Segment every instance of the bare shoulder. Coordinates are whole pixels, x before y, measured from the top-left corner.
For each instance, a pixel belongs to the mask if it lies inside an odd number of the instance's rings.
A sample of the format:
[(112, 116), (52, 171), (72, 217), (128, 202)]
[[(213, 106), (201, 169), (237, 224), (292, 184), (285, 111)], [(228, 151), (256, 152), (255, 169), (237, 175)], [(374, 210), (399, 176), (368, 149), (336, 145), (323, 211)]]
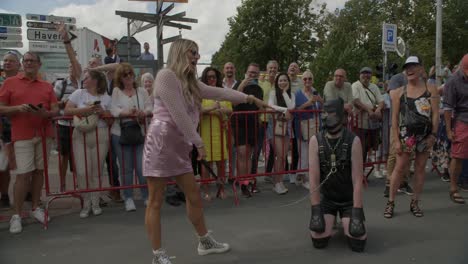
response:
[(394, 89), (389, 92), (390, 96), (392, 99), (396, 99), (400, 97), (403, 93), (403, 87), (399, 87), (399, 88)]

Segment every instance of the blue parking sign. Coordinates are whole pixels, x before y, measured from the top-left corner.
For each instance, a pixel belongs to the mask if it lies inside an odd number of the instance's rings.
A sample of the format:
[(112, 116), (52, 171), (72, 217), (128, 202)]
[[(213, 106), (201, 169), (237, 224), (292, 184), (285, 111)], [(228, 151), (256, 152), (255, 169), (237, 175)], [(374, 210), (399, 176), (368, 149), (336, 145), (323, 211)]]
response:
[(394, 33), (393, 29), (387, 29), (387, 42), (391, 42), (395, 41), (393, 40), (394, 38)]

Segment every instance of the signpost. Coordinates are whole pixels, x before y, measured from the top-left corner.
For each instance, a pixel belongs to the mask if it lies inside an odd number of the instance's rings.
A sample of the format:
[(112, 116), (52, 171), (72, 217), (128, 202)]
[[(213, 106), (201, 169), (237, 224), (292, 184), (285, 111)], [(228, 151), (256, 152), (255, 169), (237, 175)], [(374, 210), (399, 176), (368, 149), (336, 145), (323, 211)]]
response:
[[(167, 15), (174, 7), (174, 3), (187, 3), (189, 0), (129, 0), (132, 1), (146, 1), (157, 2), (155, 14), (123, 11), (116, 11), (116, 15), (120, 15), (128, 20), (127, 24), (128, 28), (128, 36), (130, 37), (131, 33), (135, 34), (155, 26), (157, 27), (157, 57), (158, 69), (162, 68), (164, 64), (163, 57), (163, 45), (179, 39), (181, 36), (175, 36), (167, 39), (163, 39), (163, 27), (166, 26), (175, 27), (181, 29), (186, 29), (191, 30), (191, 26), (177, 23), (173, 23), (173, 21), (193, 23), (197, 23), (198, 19), (185, 18), (185, 11), (171, 16)], [(143, 21), (149, 23), (130, 33), (130, 24), (135, 20)], [(163, 10), (163, 2), (173, 2), (169, 5)], [(130, 50), (130, 46), (128, 43), (127, 49)]]
[(392, 52), (396, 52), (397, 50), (397, 26), (398, 25), (394, 24), (383, 23), (382, 28), (382, 50), (384, 51), (383, 68), (382, 70), (384, 81), (386, 80), (385, 74), (385, 70), (387, 66), (387, 53), (388, 51)]
[(22, 21), (21, 16), (18, 14), (0, 13), (0, 48), (12, 48), (23, 47), (21, 31)]
[(0, 32), (0, 40), (13, 41), (20, 41), (22, 40), (22, 36), (21, 35), (5, 34), (1, 34)]
[(21, 27), (22, 25), (21, 16), (17, 14), (9, 14), (1, 13), (0, 16), (0, 26), (11, 27)]
[(9, 27), (0, 27), (0, 33), (7, 34), (21, 34), (22, 32), (21, 28)]
[(23, 43), (20, 41), (0, 41), (0, 48), (16, 47), (21, 48), (23, 47)]
[(27, 36), (28, 40), (39, 41), (61, 42), (63, 41), (63, 39), (61, 35), (60, 35), (58, 31), (49, 30), (45, 29), (28, 29), (27, 32)]
[(65, 17), (50, 15), (29, 14), (26, 14), (26, 18), (29, 20), (41, 21), (46, 22), (61, 22), (70, 24), (74, 24), (76, 23), (76, 19), (73, 17)]
[[(55, 30), (56, 28), (56, 24), (52, 23), (38, 22), (34, 22), (28, 21), (26, 24), (28, 28), (35, 28), (48, 29)], [(65, 24), (66, 27), (68, 31), (72, 30), (72, 31), (76, 30), (76, 26), (74, 25)]]
[(63, 43), (57, 42), (41, 42), (29, 41), (29, 50), (37, 52), (44, 52), (61, 53), (65, 53), (66, 51), (65, 46)]

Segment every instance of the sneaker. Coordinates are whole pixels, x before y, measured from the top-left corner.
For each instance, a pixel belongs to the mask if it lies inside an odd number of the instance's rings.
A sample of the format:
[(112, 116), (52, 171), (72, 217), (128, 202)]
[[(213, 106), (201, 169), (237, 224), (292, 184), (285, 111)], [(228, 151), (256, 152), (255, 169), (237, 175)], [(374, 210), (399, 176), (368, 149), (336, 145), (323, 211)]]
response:
[(466, 182), (461, 182), (463, 183), (459, 183), (457, 184), (460, 189), (460, 190), (464, 191), (468, 191), (468, 183)]
[(253, 197), (252, 196), (252, 195), (247, 185), (243, 184), (241, 186), (241, 191), (243, 195), (247, 198)]
[(384, 195), (385, 198), (388, 198), (389, 196), (389, 186), (387, 186), (389, 185), (385, 186)]
[(125, 210), (128, 212), (132, 211), (136, 211), (136, 207), (133, 200), (134, 199), (128, 198), (126, 199), (125, 200)]
[(284, 185), (282, 182), (278, 182), (280, 183), (276, 183), (273, 189), (273, 191), (280, 195), (286, 194), (288, 191), (288, 190)]
[(304, 181), (302, 184), (303, 187), (308, 190), (310, 189), (310, 183), (308, 181)]
[(147, 207), (148, 205), (148, 199), (145, 199), (144, 202), (144, 206)]
[(405, 182), (401, 184), (399, 189), (398, 190), (399, 193), (404, 193), (408, 195), (413, 195), (413, 190), (411, 186), (406, 182)]
[(198, 252), (199, 255), (205, 255), (215, 253), (222, 253), (227, 252), (230, 248), (229, 244), (225, 243), (220, 243), (215, 240), (212, 236), (210, 230), (205, 236), (199, 237)]
[(296, 174), (289, 174), (288, 177), (289, 175), (288, 179), (289, 177), (289, 183), (292, 184), (296, 184), (297, 176)]
[(89, 214), (91, 210), (92, 209), (88, 207), (84, 207), (80, 212), (79, 216), (81, 217), (79, 218), (85, 218), (89, 217)]
[(168, 204), (175, 207), (180, 206), (182, 203), (181, 202), (176, 196), (172, 195), (170, 196), (166, 196), (165, 200), (167, 204)]
[(22, 230), (21, 217), (17, 214), (14, 215), (13, 214), (10, 220), (10, 233), (15, 234), (22, 232)]
[(385, 177), (382, 172), (383, 171), (378, 170), (374, 170), (373, 176), (378, 179), (381, 179)]
[(154, 256), (152, 262), (152, 264), (172, 264), (169, 257), (166, 253), (164, 249), (160, 249), (155, 252), (154, 251)]
[(92, 209), (93, 215), (97, 216), (98, 215), (102, 214), (102, 209), (98, 206), (93, 206)]
[(441, 177), (441, 180), (444, 182), (450, 182), (450, 175), (448, 173), (444, 173)]
[[(45, 223), (45, 214), (43, 210), (43, 209), (38, 207), (34, 210), (31, 210), (30, 212), (30, 216), (34, 218), (39, 222), (43, 224)], [(48, 223), (50, 221), (50, 217), (48, 217), (47, 219)]]

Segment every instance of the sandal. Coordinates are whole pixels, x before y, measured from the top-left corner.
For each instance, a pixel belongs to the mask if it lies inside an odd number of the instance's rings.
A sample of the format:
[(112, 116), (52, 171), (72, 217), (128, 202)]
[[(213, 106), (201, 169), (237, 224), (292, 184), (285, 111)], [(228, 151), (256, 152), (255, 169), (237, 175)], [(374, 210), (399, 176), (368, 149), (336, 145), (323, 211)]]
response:
[(384, 212), (384, 217), (387, 218), (392, 218), (394, 213), (394, 209), (395, 205), (394, 201), (388, 201)]
[(461, 204), (465, 204), (465, 199), (461, 196), (457, 190), (453, 191), (450, 191), (450, 199), (455, 203)]
[(419, 200), (413, 200), (412, 198), (410, 205), (410, 210), (413, 215), (417, 217), (422, 217), (424, 216), (423, 211), (419, 208), (418, 201)]

